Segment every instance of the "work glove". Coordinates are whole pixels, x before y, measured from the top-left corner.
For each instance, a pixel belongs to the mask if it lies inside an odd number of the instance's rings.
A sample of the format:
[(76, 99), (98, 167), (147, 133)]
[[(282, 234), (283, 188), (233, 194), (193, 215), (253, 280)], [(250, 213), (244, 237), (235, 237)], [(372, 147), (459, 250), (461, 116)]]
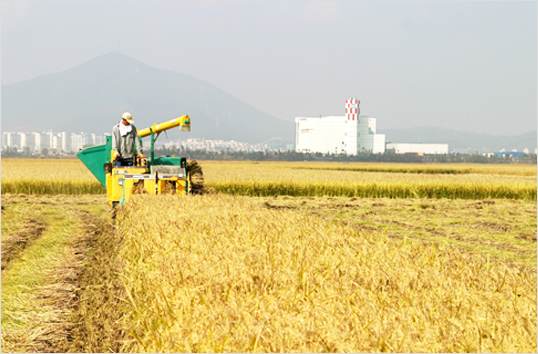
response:
[(120, 157), (120, 154), (118, 153), (114, 155), (113, 160), (115, 160)]

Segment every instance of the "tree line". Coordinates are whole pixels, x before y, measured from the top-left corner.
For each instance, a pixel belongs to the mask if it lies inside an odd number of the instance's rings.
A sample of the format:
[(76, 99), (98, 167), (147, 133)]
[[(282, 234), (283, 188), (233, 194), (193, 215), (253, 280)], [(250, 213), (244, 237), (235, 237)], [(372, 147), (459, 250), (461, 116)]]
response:
[[(382, 154), (362, 153), (355, 155), (338, 154), (304, 153), (293, 151), (242, 151), (220, 150), (220, 151), (201, 149), (175, 148), (155, 148), (155, 156), (177, 156), (200, 160), (241, 161), (299, 161), (340, 162), (386, 162), (409, 163), (477, 163), (492, 164), (512, 163), (537, 164), (537, 154), (530, 154), (512, 157), (508, 156), (502, 156), (474, 154), (426, 154), (428, 155), (386, 153)], [(25, 148), (22, 152), (7, 148), (0, 153), (2, 157), (32, 158), (49, 157), (47, 149), (43, 149), (41, 153), (31, 152), (29, 148)]]
[(362, 153), (356, 155), (334, 154), (310, 153), (302, 153), (294, 151), (250, 151), (252, 152), (223, 150), (219, 151), (201, 149), (171, 148), (160, 148), (155, 150), (155, 156), (178, 156), (185, 157), (189, 159), (208, 160), (235, 161), (308, 161), (331, 162), (387, 162), (410, 163), (487, 163), (514, 163), (537, 164), (537, 154), (530, 154), (513, 157), (507, 156), (490, 156), (478, 154), (426, 154), (428, 155), (386, 153), (382, 154)]

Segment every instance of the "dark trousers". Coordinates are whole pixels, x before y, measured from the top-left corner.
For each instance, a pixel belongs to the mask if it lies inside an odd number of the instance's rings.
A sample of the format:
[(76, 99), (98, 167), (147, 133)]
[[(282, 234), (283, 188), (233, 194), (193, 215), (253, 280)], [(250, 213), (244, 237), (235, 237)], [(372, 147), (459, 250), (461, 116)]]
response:
[(123, 167), (133, 166), (133, 158), (122, 158), (120, 157), (116, 159), (117, 163), (117, 166), (120, 167), (125, 166)]

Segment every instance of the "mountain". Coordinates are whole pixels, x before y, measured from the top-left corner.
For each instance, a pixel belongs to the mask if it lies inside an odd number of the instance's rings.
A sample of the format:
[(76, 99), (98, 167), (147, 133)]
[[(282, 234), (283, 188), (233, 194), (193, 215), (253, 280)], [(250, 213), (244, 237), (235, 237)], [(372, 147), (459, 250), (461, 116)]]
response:
[(451, 151), (475, 153), (473, 152), (497, 152), (503, 149), (509, 150), (516, 149), (520, 151), (527, 148), (533, 153), (537, 146), (537, 130), (516, 136), (493, 136), (485, 134), (478, 134), (467, 132), (462, 132), (429, 126), (420, 127), (401, 129), (386, 129), (377, 133), (386, 134), (386, 140), (395, 143), (444, 143), (448, 144)]
[(123, 112), (128, 111), (132, 113), (137, 128), (141, 129), (156, 123), (187, 114), (192, 118), (191, 133), (168, 132), (172, 136), (187, 138), (196, 137), (210, 139), (234, 140), (255, 143), (278, 137), (285, 142), (294, 142), (294, 123), (278, 119), (255, 108), (209, 83), (191, 76), (171, 71), (153, 68), (128, 56), (114, 52), (93, 59), (76, 67), (59, 73), (43, 75), (30, 80), (2, 86), (2, 131), (40, 131), (44, 130), (97, 133), (110, 132), (113, 125), (119, 121)]

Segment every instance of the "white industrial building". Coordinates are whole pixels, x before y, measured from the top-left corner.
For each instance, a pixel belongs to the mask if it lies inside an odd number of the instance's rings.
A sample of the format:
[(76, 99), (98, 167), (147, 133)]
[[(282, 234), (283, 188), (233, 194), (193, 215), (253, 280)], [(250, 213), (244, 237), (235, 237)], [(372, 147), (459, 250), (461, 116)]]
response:
[(376, 118), (364, 116), (360, 116), (360, 102), (356, 98), (346, 99), (345, 110), (345, 116), (309, 117), (296, 117), (296, 150), (299, 152), (333, 154), (341, 154), (356, 155), (361, 152), (380, 153), (385, 153), (385, 134), (376, 134)]
[(411, 143), (390, 143), (386, 145), (386, 151), (392, 151), (397, 154), (407, 154), (411, 153), (422, 154), (449, 154), (449, 148), (448, 144), (433, 144)]

